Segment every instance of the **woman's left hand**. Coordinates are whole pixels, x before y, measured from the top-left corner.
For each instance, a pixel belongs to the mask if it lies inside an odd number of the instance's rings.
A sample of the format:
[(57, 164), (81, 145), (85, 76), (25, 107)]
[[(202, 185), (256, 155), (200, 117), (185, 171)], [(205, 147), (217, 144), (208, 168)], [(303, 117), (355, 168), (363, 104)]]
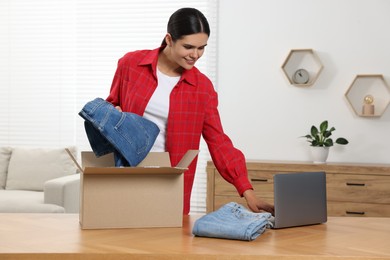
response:
[(264, 211), (271, 213), (273, 216), (274, 214), (274, 206), (264, 201), (257, 197), (254, 191), (255, 190), (249, 189), (244, 192), (243, 195), (245, 198), (248, 206), (251, 211), (258, 213)]

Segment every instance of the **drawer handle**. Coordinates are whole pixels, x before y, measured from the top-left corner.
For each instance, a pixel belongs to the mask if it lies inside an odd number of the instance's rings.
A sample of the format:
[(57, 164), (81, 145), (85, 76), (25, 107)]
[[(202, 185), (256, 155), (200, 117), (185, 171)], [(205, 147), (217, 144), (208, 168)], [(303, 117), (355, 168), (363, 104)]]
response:
[(346, 214), (363, 215), (366, 213), (363, 211), (346, 211)]
[(254, 178), (252, 178), (251, 181), (256, 182), (268, 182), (268, 179)]
[(351, 183), (347, 182), (346, 185), (349, 186), (365, 186), (365, 184), (363, 183)]

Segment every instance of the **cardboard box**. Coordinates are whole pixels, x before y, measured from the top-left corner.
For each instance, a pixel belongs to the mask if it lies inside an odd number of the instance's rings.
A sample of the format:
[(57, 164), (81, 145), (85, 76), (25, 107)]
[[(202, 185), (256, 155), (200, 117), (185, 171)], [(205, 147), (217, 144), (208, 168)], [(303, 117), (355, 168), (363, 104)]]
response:
[(151, 153), (136, 167), (114, 167), (114, 157), (112, 153), (98, 158), (91, 152), (82, 152), (81, 196), (80, 211), (80, 224), (82, 229), (132, 228), (171, 227), (182, 227), (183, 207), (183, 190), (184, 172), (199, 152), (195, 150), (189, 150), (175, 168), (170, 165), (169, 153)]

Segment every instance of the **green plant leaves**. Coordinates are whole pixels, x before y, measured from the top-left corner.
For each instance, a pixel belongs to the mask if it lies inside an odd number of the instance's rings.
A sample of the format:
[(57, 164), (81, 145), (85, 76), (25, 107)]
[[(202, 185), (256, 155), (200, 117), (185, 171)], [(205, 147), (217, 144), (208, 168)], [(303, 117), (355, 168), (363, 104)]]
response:
[(341, 138), (337, 138), (335, 142), (338, 144), (343, 145), (345, 145), (349, 143), (347, 139), (340, 137)]
[[(310, 136), (309, 134), (304, 136), (311, 145), (312, 146), (321, 146), (330, 147), (334, 145), (333, 140), (333, 139), (329, 137), (333, 134), (331, 133), (336, 130), (333, 126), (328, 131), (328, 121), (326, 120), (320, 124), (319, 128), (313, 125), (310, 130)], [(347, 139), (346, 139), (342, 137), (336, 139), (335, 143), (342, 145), (345, 145), (349, 143)]]
[(326, 121), (323, 121), (320, 125), (320, 129), (321, 133), (323, 133), (327, 130), (328, 126), (328, 121), (324, 120)]
[(329, 138), (325, 140), (324, 141), (324, 146), (328, 147), (333, 146), (333, 140)]
[(325, 131), (323, 134), (324, 138), (327, 138), (331, 136), (332, 134), (332, 132), (330, 131)]
[(311, 134), (313, 137), (317, 136), (319, 132), (317, 128), (316, 126), (315, 128), (314, 124), (311, 128)]

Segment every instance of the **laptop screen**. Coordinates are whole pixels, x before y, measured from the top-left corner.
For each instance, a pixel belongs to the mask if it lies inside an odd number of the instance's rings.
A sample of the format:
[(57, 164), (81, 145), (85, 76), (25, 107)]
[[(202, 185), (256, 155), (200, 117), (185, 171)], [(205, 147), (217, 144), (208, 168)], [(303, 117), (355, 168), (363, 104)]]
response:
[(316, 224), (327, 222), (326, 180), (326, 176), (325, 172), (302, 172), (300, 173), (282, 173), (274, 175), (274, 193), (275, 215), (275, 228), (280, 228)]

